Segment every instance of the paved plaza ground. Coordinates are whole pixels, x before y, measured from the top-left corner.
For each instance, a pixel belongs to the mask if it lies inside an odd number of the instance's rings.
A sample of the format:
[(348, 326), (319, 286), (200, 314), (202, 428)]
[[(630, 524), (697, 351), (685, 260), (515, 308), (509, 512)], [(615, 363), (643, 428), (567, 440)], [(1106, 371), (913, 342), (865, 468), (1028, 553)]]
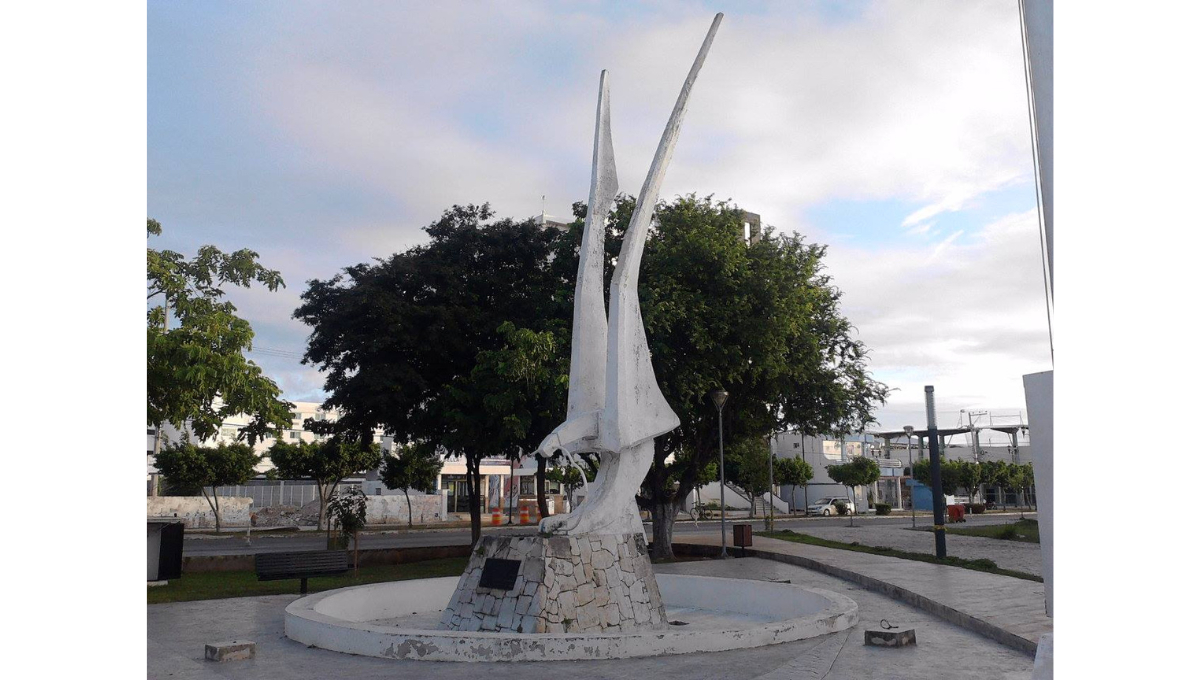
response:
[[(157, 679), (270, 678), (297, 680), (339, 678), (449, 678), (486, 677), (490, 680), (582, 677), (598, 679), (676, 677), (692, 680), (729, 678), (771, 680), (798, 678), (858, 679), (863, 678), (976, 678), (1026, 680), (1032, 672), (1033, 658), (883, 595), (862, 589), (846, 581), (803, 568), (764, 559), (748, 558), (728, 561), (708, 560), (655, 566), (658, 572), (754, 579), (791, 579), (793, 583), (830, 590), (849, 596), (859, 604), (860, 623), (852, 630), (811, 640), (747, 650), (601, 662), (562, 662), (484, 665), (373, 659), (308, 648), (283, 637), (283, 609), (299, 595), (274, 596), (188, 602), (148, 606), (148, 677)], [(882, 649), (863, 645), (863, 630), (878, 627), (880, 618), (916, 630), (918, 645), (910, 648)], [(251, 661), (220, 664), (203, 661), (204, 643), (235, 638), (252, 640), (258, 643), (258, 657)]]
[[(850, 527), (846, 521), (844, 526), (811, 526), (805, 525), (781, 527), (827, 540), (890, 548), (907, 551), (933, 554), (936, 539), (932, 533), (892, 525), (882, 526), (856, 521), (856, 526)], [(993, 560), (998, 567), (1020, 571), (1040, 576), (1042, 568), (1040, 544), (946, 533), (947, 555), (969, 559), (987, 558)], [(959, 524), (953, 526), (969, 526), (973, 524), (969, 519), (966, 525)], [(1017, 518), (1005, 518), (1012, 522)]]

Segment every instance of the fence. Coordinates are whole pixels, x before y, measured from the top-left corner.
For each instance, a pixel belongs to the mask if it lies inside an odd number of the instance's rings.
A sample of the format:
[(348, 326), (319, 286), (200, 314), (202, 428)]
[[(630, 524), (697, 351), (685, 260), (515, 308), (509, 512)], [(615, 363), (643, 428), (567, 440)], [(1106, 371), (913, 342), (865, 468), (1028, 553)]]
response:
[[(253, 507), (256, 511), (267, 507), (286, 506), (301, 507), (308, 503), (318, 500), (318, 491), (315, 482), (304, 480), (252, 480), (244, 485), (217, 487), (216, 494), (221, 497), (248, 497), (253, 499)], [(361, 481), (353, 481), (340, 483), (336, 489), (340, 492), (361, 487)]]

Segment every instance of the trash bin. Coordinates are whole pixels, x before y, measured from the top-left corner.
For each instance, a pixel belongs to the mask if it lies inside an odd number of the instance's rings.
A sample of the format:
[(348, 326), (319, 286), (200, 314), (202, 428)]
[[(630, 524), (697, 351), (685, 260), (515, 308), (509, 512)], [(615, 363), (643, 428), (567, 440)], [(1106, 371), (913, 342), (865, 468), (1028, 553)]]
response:
[(735, 547), (740, 547), (742, 556), (746, 556), (745, 548), (752, 546), (752, 525), (748, 523), (738, 524), (733, 525), (734, 535), (733, 543)]
[(952, 523), (962, 522), (966, 521), (965, 515), (966, 505), (956, 504), (947, 506), (948, 521)]
[(171, 519), (151, 519), (147, 523), (147, 534), (148, 582), (166, 581), (180, 578), (181, 574), (183, 545), (184, 523)]

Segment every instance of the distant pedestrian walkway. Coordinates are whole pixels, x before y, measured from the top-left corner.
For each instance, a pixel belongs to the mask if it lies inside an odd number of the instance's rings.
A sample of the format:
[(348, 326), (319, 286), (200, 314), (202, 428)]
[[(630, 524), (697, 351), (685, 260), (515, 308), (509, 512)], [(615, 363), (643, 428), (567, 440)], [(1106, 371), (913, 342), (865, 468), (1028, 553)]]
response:
[[(1040, 636), (1053, 630), (1051, 619), (1045, 615), (1043, 585), (1038, 582), (965, 569), (957, 567), (803, 544), (755, 536), (749, 555), (774, 559), (816, 570), (854, 582), (868, 589), (886, 594), (1030, 655), (1035, 653)], [(674, 543), (720, 546), (720, 534), (691, 534)]]

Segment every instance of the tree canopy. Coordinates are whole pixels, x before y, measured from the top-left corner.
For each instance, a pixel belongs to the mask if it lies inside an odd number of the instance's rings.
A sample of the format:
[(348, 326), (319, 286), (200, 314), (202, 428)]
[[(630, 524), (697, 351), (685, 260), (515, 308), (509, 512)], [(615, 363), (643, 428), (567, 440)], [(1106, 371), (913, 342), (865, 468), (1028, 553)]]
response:
[(566, 243), (562, 232), (537, 225), (533, 221), (493, 220), (489, 205), (453, 206), (426, 229), (430, 242), (373, 262), (355, 265), (326, 281), (311, 281), (294, 316), (312, 328), (304, 362), (319, 366), (326, 376), (327, 408), (337, 408), (344, 414), (332, 427), (344, 432), (367, 432), (379, 425), (390, 435), (424, 449), (465, 458), (474, 539), (480, 533), (479, 464), (484, 457), (514, 457), (530, 449), (565, 416), (565, 354), (568, 350), (570, 300), (565, 298), (567, 263), (554, 253)]
[[(846, 463), (827, 466), (828, 475), (833, 481), (851, 488), (872, 484), (879, 479), (881, 471), (877, 461), (865, 456), (859, 456)], [(855, 514), (862, 510), (855, 505)], [(853, 525), (853, 515), (851, 515), (851, 525)]]
[[(494, 217), (488, 206), (454, 206), (426, 229), (430, 241), (387, 258), (350, 267), (328, 281), (311, 281), (294, 316), (312, 328), (305, 359), (326, 373), (327, 408), (337, 408), (345, 415), (330, 427), (357, 433), (382, 425), (388, 435), (466, 458), (469, 494), (478, 500), (478, 466), (483, 457), (511, 457), (531, 450), (565, 415), (571, 315), (585, 204), (577, 203), (576, 220), (564, 230)], [(657, 220), (644, 252), (639, 297), (655, 371), (665, 398), (682, 420), (681, 428), (656, 439), (654, 463), (638, 498), (655, 515), (655, 553), (669, 555), (671, 525), (688, 492), (700, 482), (717, 456), (717, 413), (705, 397), (716, 386), (732, 393), (725, 410), (727, 442), (737, 442), (794, 427), (810, 434), (862, 430), (888, 391), (866, 371), (866, 351), (838, 307), (840, 294), (821, 269), (825, 250), (798, 237), (767, 232), (753, 245), (743, 239), (743, 213), (730, 203), (688, 196), (658, 205)], [(606, 277), (610, 275), (635, 204), (632, 197), (620, 196), (608, 220)], [(478, 501), (471, 503), (473, 534), (478, 537)]]
[(405, 445), (397, 447), (395, 454), (384, 456), (384, 462), (381, 471), (381, 479), (386, 487), (393, 490), (399, 489), (403, 490), (408, 508), (408, 523), (411, 528), (413, 524), (411, 500), (409, 496), (409, 489), (428, 491), (434, 488), (441, 467), (440, 458), (436, 451), (431, 451), (426, 448)]
[[(190, 260), (178, 252), (147, 248), (147, 301), (160, 303), (147, 310), (147, 426), (156, 427), (165, 422), (202, 440), (212, 437), (229, 416), (248, 413), (252, 419), (238, 434), (253, 444), (274, 429), (285, 429), (291, 424), (290, 403), (280, 398), (280, 388), (243, 354), (251, 348), (254, 334), (249, 322), (237, 316), (235, 306), (226, 299), (222, 286), (248, 287), (257, 282), (273, 292), (284, 285), (280, 272), (263, 267), (254, 251), (245, 248), (229, 254), (207, 244)], [(161, 225), (154, 219), (147, 219), (147, 236), (161, 235)]]
[(781, 458), (775, 461), (775, 481), (782, 486), (803, 486), (813, 479), (814, 473), (812, 466), (805, 460), (798, 458)]
[[(641, 490), (639, 504), (650, 509), (655, 520), (654, 550), (657, 557), (669, 557), (672, 521), (702, 472), (717, 456), (717, 411), (706, 395), (717, 386), (730, 392), (724, 410), (726, 441), (735, 443), (789, 429), (810, 433), (859, 431), (872, 420), (871, 411), (885, 400), (888, 388), (872, 379), (866, 368), (866, 350), (839, 309), (840, 294), (823, 271), (824, 246), (807, 244), (802, 237), (765, 230), (758, 242), (744, 240), (744, 213), (731, 203), (688, 195), (658, 206), (656, 227), (647, 243), (639, 294), (656, 375), (668, 403), (681, 419), (681, 427), (655, 440), (655, 460)], [(610, 223), (614, 253), (634, 208), (633, 198), (619, 196)]]
[(347, 436), (331, 436), (312, 442), (299, 441), (289, 442), (277, 439), (267, 453), (280, 477), (292, 479), (312, 479), (317, 483), (320, 513), (318, 529), (325, 517), (328, 500), (338, 484), (348, 476), (377, 468), (382, 461), (379, 445)]
[(215, 446), (201, 446), (185, 441), (168, 445), (156, 455), (155, 465), (166, 479), (168, 487), (183, 491), (198, 490), (205, 498), (214, 514), (216, 530), (220, 532), (219, 498), (216, 493), (217, 487), (242, 484), (253, 476), (260, 459), (249, 445), (238, 443), (221, 443)]

